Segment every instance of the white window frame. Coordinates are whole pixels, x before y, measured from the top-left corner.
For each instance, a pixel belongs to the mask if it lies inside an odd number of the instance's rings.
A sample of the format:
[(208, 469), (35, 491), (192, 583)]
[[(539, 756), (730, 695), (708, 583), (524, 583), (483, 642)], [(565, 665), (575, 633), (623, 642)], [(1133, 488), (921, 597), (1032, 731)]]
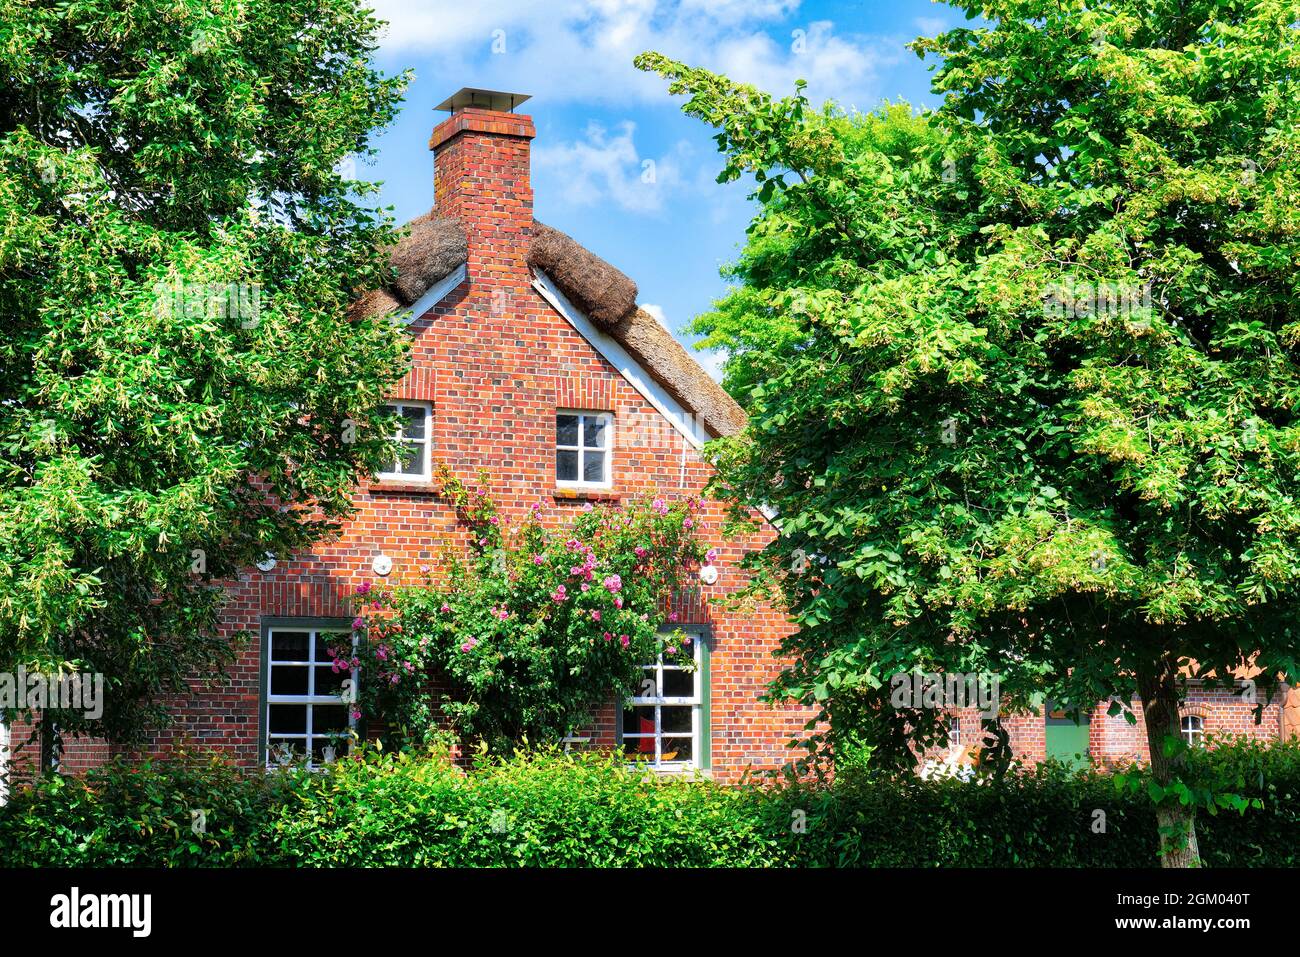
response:
[(1193, 748), (1198, 747), (1204, 742), (1204, 717), (1194, 714), (1183, 714), (1180, 719), (1180, 735), (1184, 743)]
[[(700, 767), (704, 703), (703, 634), (683, 629), (683, 634), (690, 637), (694, 663), (692, 693), (690, 697), (636, 694), (625, 701), (624, 710), (646, 707), (654, 707), (655, 729), (653, 734), (645, 734), (622, 727), (622, 716), (620, 720), (619, 744), (623, 746), (629, 741), (654, 740), (654, 751), (650, 754), (629, 755), (633, 767), (643, 767), (670, 772), (690, 771)], [(669, 746), (665, 747), (665, 735), (662, 728), (662, 710), (663, 706), (690, 706), (691, 728), (689, 735), (670, 731), (667, 736)], [(654, 691), (662, 690), (664, 669), (685, 671), (678, 666), (665, 666), (662, 653), (654, 663), (642, 666), (642, 671), (651, 675)], [(688, 760), (663, 760), (664, 751), (671, 751), (672, 740), (690, 738), (692, 757)], [(645, 689), (644, 680), (640, 688)]]
[[(419, 475), (405, 473), (398, 471), (381, 471), (378, 476), (381, 481), (398, 482), (430, 482), (432, 477), (432, 403), (418, 400), (392, 400), (385, 403), (386, 408), (393, 409), (399, 418), (397, 433), (391, 437), (405, 445), (422, 445), (421, 471)], [(424, 439), (409, 439), (404, 436), (405, 409), (419, 409), (423, 411), (424, 427)], [(401, 461), (400, 455), (394, 462), (394, 466), (399, 466)]]
[[(329, 642), (318, 642), (321, 635), (339, 635), (346, 646), (356, 650), (357, 636), (345, 627), (316, 627), (289, 625), (274, 625), (266, 629), (265, 652), (267, 658), (266, 689), (263, 717), (265, 722), (264, 761), (269, 769), (279, 765), (272, 757), (272, 738), (302, 741), (307, 766), (312, 768), (313, 739), (326, 740), (333, 734), (315, 734), (313, 727), (314, 707), (319, 706), (342, 706), (348, 709), (348, 729), (355, 729), (356, 723), (350, 705), (355, 703), (342, 695), (315, 695), (316, 668), (334, 664), (324, 649)], [(271, 705), (289, 705), (306, 706), (305, 733), (276, 733), (271, 730)], [(308, 660), (275, 660), (273, 652), (275, 632), (308, 633)], [(274, 671), (276, 667), (306, 669), (308, 677), (307, 695), (276, 695), (271, 692), (274, 685)], [(349, 674), (354, 692), (357, 686), (358, 671), (350, 668)]]
[[(607, 489), (612, 488), (614, 432), (614, 418), (612, 412), (586, 410), (556, 409), (556, 417), (566, 415), (578, 417), (577, 445), (560, 445), (557, 434), (554, 444), (554, 452), (565, 451), (573, 451), (577, 453), (578, 463), (577, 473), (579, 478), (575, 480), (560, 480), (557, 465), (555, 469), (555, 479), (557, 487), (568, 488)], [(585, 459), (588, 448), (585, 444), (585, 423), (587, 419), (602, 419), (605, 424), (603, 434), (607, 443), (602, 447), (592, 446), (589, 450), (603, 452), (605, 457), (604, 475), (601, 481), (596, 482), (585, 480)]]
[(950, 716), (949, 721), (949, 726), (948, 743), (950, 748), (961, 748), (961, 716)]

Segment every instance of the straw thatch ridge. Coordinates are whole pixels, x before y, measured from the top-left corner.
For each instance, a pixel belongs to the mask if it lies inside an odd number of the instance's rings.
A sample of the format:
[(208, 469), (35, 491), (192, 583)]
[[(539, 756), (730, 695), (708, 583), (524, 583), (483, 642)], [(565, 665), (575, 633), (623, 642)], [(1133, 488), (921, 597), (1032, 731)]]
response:
[(390, 260), (398, 276), (387, 288), (366, 292), (353, 303), (350, 311), (355, 316), (388, 314), (413, 305), (432, 287), (466, 262), (468, 257), (467, 236), (461, 223), (457, 219), (435, 216), (431, 211), (407, 223), (408, 232), (400, 241), (389, 249)]
[(391, 261), (399, 276), (389, 289), (406, 305), (412, 305), (434, 285), (468, 260), (468, 244), (465, 230), (457, 219), (436, 216), (430, 212), (411, 221), (409, 234), (393, 248)]
[(635, 310), (638, 290), (635, 282), (607, 262), (586, 249), (564, 233), (534, 220), (533, 238), (527, 255), (528, 265), (545, 273), (574, 305), (604, 331), (608, 331)]
[(714, 435), (725, 436), (737, 433), (745, 427), (747, 416), (736, 402), (699, 364), (660, 322), (644, 310), (637, 308), (609, 332), (636, 358), (652, 377), (680, 403), (700, 417)]

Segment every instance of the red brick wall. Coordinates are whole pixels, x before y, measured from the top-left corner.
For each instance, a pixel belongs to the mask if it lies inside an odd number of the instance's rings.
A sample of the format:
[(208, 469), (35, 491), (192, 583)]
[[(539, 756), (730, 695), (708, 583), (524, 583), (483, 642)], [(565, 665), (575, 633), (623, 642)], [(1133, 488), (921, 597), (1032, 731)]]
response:
[[(465, 109), (435, 130), (437, 212), (461, 218), (469, 239), (468, 281), (409, 327), (414, 353), (413, 369), (392, 397), (432, 402), (434, 455), (468, 480), (484, 467), (491, 472), (491, 491), (506, 515), (520, 517), (536, 502), (543, 502), (547, 522), (565, 522), (583, 504), (584, 496), (558, 492), (554, 482), (554, 413), (558, 407), (613, 411), (616, 421), (613, 499), (651, 492), (674, 501), (701, 494), (710, 469), (672, 427), (649, 427), (664, 420), (533, 288), (525, 257), (532, 225), (532, 194), (528, 175), (531, 120)], [(270, 573), (249, 569), (230, 587), (225, 629), (258, 634), (264, 616), (352, 617), (347, 600), (357, 585), (372, 579), (371, 558), (381, 552), (394, 559), (393, 582), (418, 575), (420, 564), (433, 564), (447, 540), (459, 534), (451, 511), (429, 488), (371, 483), (355, 490), (356, 517), (336, 539), (307, 554), (284, 556)], [(741, 584), (736, 565), (744, 544), (721, 539), (722, 506), (707, 503), (700, 537), (721, 551), (719, 581), (679, 603), (682, 623), (706, 623), (711, 630), (712, 762), (715, 777), (733, 781), (747, 766), (772, 767), (790, 760), (785, 744), (807, 721), (802, 709), (770, 710), (756, 699), (780, 667), (771, 654), (787, 625), (780, 615), (765, 607), (744, 615), (715, 613), (706, 603)], [(148, 750), (158, 754), (186, 740), (224, 750), (244, 765), (259, 763), (260, 646), (256, 639), (241, 651), (227, 688), (194, 688), (194, 694), (175, 704), (176, 725), (153, 736)], [(72, 771), (100, 762), (110, 750), (90, 742), (76, 742), (67, 751), (64, 765)], [(612, 704), (599, 715), (597, 741), (613, 744), (615, 712)]]

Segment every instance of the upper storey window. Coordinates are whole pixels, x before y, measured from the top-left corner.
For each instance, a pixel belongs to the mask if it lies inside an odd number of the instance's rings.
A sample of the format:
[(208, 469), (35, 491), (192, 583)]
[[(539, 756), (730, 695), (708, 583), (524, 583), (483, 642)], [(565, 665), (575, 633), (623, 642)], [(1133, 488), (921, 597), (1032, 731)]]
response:
[(584, 487), (609, 488), (612, 482), (612, 454), (613, 416), (606, 412), (562, 411), (556, 414), (556, 481), (560, 487)]

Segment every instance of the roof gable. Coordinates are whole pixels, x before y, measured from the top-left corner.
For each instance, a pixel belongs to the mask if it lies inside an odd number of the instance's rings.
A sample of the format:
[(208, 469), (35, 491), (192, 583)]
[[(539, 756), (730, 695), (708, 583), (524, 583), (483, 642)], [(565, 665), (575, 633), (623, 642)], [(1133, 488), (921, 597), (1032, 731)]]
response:
[[(741, 407), (704, 370), (661, 323), (637, 305), (637, 286), (633, 280), (562, 232), (534, 220), (533, 237), (525, 259), (530, 267), (549, 281), (601, 333), (609, 335), (677, 403), (700, 418), (714, 435), (725, 436), (741, 431), (747, 419)], [(455, 219), (435, 217), (431, 212), (410, 222), (410, 232), (390, 251), (398, 278), (385, 289), (367, 292), (352, 305), (355, 315), (386, 314), (417, 306), (426, 311), (461, 281), (469, 252), (463, 227)]]

